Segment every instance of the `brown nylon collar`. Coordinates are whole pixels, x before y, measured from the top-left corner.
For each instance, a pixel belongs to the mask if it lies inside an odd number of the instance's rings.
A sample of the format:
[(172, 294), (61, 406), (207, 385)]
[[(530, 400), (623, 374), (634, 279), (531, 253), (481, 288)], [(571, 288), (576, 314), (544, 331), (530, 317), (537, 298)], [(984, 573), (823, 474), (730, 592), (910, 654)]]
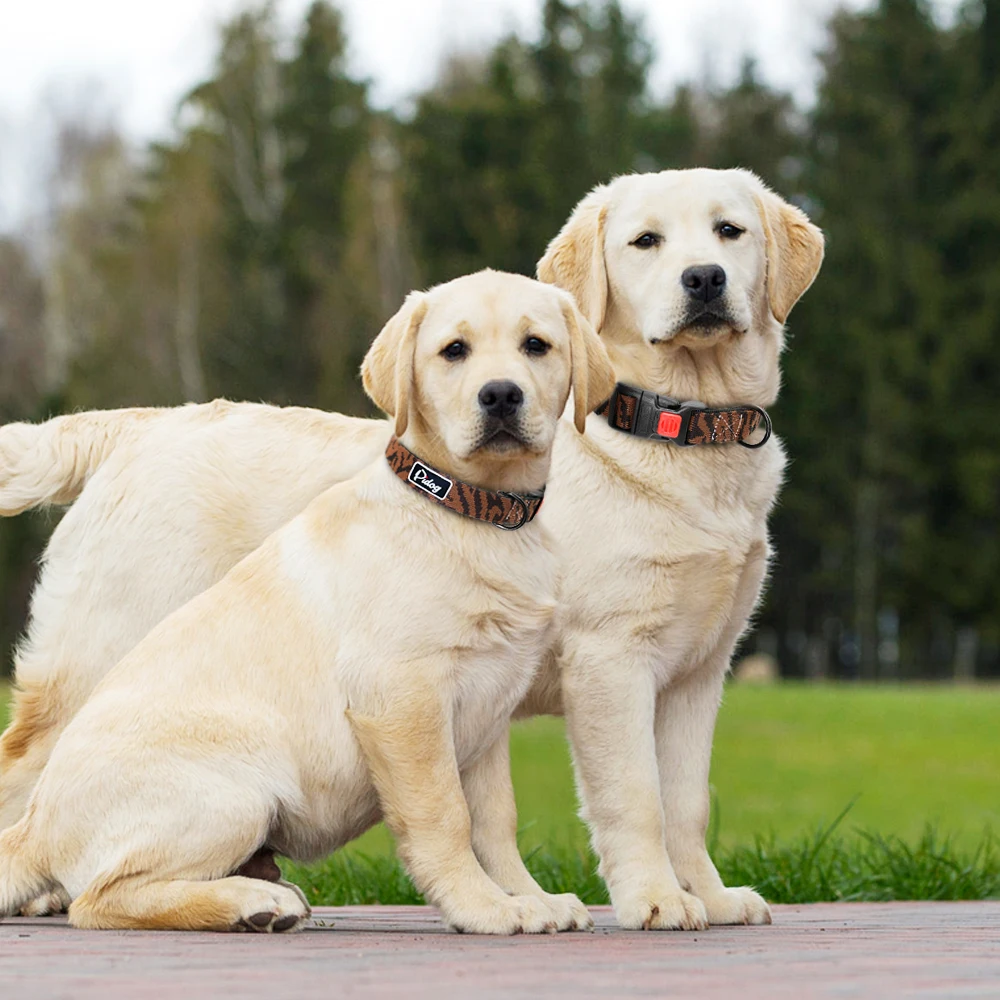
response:
[[(753, 405), (736, 405), (714, 408), (697, 401), (681, 401), (619, 382), (611, 397), (595, 411), (600, 415), (607, 413), (609, 426), (639, 437), (668, 441), (680, 445), (723, 444), (738, 443), (747, 448), (760, 448), (771, 436), (771, 419), (763, 408)], [(764, 422), (764, 437), (757, 443), (749, 444), (748, 440)]]
[(426, 465), (394, 436), (390, 440), (385, 453), (388, 463), (394, 474), (412, 488), (424, 494), (439, 504), (459, 514), (485, 522), (506, 530), (516, 530), (533, 519), (542, 503), (544, 491), (520, 493), (488, 490), (456, 480)]

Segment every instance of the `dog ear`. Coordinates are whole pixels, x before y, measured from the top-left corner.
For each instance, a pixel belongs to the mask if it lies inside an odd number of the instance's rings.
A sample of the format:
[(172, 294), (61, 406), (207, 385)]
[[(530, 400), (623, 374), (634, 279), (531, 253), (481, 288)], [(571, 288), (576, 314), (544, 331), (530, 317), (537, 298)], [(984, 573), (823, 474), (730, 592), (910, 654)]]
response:
[(561, 306), (565, 322), (570, 334), (572, 374), (572, 387), (574, 399), (574, 423), (578, 432), (584, 433), (587, 415), (611, 396), (615, 383), (615, 375), (605, 346), (590, 323), (569, 296), (564, 296)]
[(390, 318), (372, 344), (364, 359), (361, 369), (363, 387), (371, 399), (384, 411), (395, 418), (395, 433), (398, 438), (405, 432), (408, 423), (410, 394), (413, 380), (415, 350), (417, 334), (427, 311), (426, 295), (422, 292), (411, 292), (398, 312)]
[(817, 275), (824, 256), (824, 238), (822, 233), (801, 210), (785, 201), (769, 190), (765, 188), (755, 196), (763, 223), (767, 246), (767, 291), (771, 312), (780, 323), (784, 323), (793, 306), (809, 287)]
[(596, 331), (600, 332), (604, 322), (608, 295), (608, 286), (604, 248), (604, 234), (608, 203), (608, 186), (603, 184), (594, 189), (580, 201), (558, 235), (551, 241), (537, 266), (537, 276), (541, 281), (555, 285), (567, 291), (573, 296), (581, 311)]

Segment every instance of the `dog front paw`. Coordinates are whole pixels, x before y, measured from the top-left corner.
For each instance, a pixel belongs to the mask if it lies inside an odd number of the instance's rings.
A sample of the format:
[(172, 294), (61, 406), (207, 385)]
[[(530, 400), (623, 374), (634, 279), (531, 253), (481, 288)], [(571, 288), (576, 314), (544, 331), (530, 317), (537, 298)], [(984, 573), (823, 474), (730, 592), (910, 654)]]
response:
[(460, 912), (451, 911), (445, 914), (447, 922), (456, 930), (462, 933), (500, 935), (555, 933), (558, 929), (555, 915), (543, 899), (534, 895), (504, 897), (483, 907), (469, 908), (463, 906)]
[(613, 899), (617, 921), (623, 929), (636, 930), (705, 930), (709, 924), (705, 906), (700, 899), (678, 888), (653, 892), (641, 892), (624, 899)]
[(550, 894), (546, 893), (540, 897), (549, 910), (558, 931), (577, 930), (593, 930), (594, 921), (587, 907), (580, 901), (576, 895), (570, 893), (558, 894)]
[(707, 913), (709, 924), (716, 925), (755, 925), (770, 924), (772, 920), (769, 906), (762, 896), (749, 887), (733, 887), (700, 896)]

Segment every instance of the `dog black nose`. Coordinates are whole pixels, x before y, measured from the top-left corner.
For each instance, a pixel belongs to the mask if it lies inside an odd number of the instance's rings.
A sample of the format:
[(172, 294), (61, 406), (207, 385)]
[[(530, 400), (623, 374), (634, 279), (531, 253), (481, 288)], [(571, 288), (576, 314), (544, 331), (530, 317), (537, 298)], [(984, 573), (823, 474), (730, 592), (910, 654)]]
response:
[(521, 389), (516, 383), (509, 381), (491, 381), (482, 386), (478, 395), (479, 402), (482, 408), (489, 416), (501, 419), (508, 418), (517, 412), (523, 402), (524, 397)]
[(724, 291), (727, 279), (725, 271), (721, 266), (710, 264), (689, 267), (682, 272), (681, 282), (689, 296), (696, 300), (708, 303), (720, 295)]

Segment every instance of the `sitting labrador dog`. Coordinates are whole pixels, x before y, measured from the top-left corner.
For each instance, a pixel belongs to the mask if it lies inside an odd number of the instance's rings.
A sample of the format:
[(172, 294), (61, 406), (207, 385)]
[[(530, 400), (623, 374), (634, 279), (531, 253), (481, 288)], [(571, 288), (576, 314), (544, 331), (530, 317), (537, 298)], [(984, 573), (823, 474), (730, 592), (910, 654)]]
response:
[[(518, 713), (566, 713), (581, 798), (620, 924), (632, 928), (701, 928), (706, 923), (768, 923), (769, 907), (752, 889), (724, 887), (704, 845), (709, 812), (708, 774), (716, 714), (731, 653), (760, 595), (769, 557), (766, 522), (781, 481), (785, 457), (775, 436), (754, 451), (739, 445), (762, 443), (761, 412), (777, 398), (784, 320), (819, 271), (823, 237), (804, 215), (746, 171), (698, 169), (621, 177), (585, 197), (539, 263), (539, 278), (569, 290), (607, 344), (622, 390), (608, 416), (591, 415), (586, 438), (560, 428), (543, 518), (560, 544), (564, 575), (557, 656), (548, 659)], [(0, 512), (11, 514), (43, 502), (74, 503), (53, 534), (32, 603), (28, 634), (16, 657), (17, 695), (12, 725), (0, 741), (0, 828), (17, 820), (56, 740), (106, 671), (166, 615), (215, 581), (320, 492), (372, 461), (392, 434), (389, 424), (298, 409), (218, 402), (196, 406), (84, 413), (0, 429)], [(482, 805), (501, 814), (474, 825), (478, 856), (499, 859), (510, 885), (530, 884), (512, 843), (515, 822), (506, 799), (493, 795)], [(60, 902), (48, 894), (28, 911), (45, 912)], [(660, 396), (708, 405), (674, 409)]]
[(411, 295), (372, 345), (362, 369), (366, 388), (395, 414), (394, 433), (384, 453), (354, 477), (324, 492), (209, 589), (166, 618), (111, 671), (61, 735), (21, 820), (0, 835), (0, 915), (12, 913), (39, 893), (61, 887), (72, 901), (68, 917), (77, 927), (278, 932), (298, 928), (310, 910), (294, 886), (235, 874), (263, 848), (300, 860), (327, 855), (384, 816), (414, 882), (458, 930), (476, 933), (532, 933), (590, 926), (589, 914), (574, 896), (550, 896), (535, 886), (521, 896), (489, 853), (479, 856), (463, 783), (482, 796), (512, 796), (506, 754), (508, 724), (549, 644), (557, 601), (558, 563), (554, 541), (535, 517), (546, 481), (556, 429), (572, 388), (581, 432), (589, 409), (608, 396), (614, 381), (605, 349), (567, 293), (524, 277), (487, 271)]

